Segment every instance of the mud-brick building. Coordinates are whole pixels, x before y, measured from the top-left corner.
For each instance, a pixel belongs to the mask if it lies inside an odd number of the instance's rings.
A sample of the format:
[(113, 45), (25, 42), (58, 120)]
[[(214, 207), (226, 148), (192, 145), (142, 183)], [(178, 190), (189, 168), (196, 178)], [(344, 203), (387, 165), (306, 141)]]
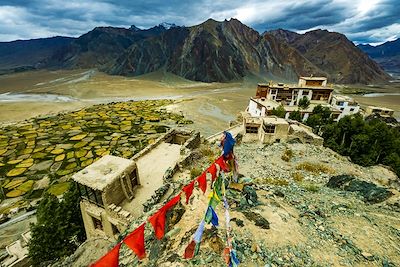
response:
[(118, 235), (122, 229), (127, 226), (131, 215), (129, 212), (121, 209), (118, 210), (112, 209), (117, 207), (125, 200), (133, 199), (137, 186), (140, 184), (137, 167), (134, 161), (110, 155), (106, 155), (89, 166), (74, 175), (73, 179), (77, 184), (80, 192), (81, 198), (80, 206), (87, 236), (88, 238), (101, 235), (111, 236)]
[(323, 145), (323, 138), (313, 133), (312, 128), (294, 120), (288, 120), (274, 116), (262, 117), (253, 117), (246, 113), (242, 113), (244, 133), (243, 142), (253, 142), (255, 141), (268, 144), (275, 143), (286, 142), (296, 140), (303, 143), (318, 145)]
[(199, 133), (182, 129), (172, 129), (142, 150), (130, 159), (107, 155), (73, 175), (72, 179), (76, 182), (80, 192), (81, 198), (80, 207), (88, 240), (94, 237), (106, 237), (112, 239), (117, 239), (118, 235), (128, 227), (133, 220), (143, 214), (144, 208), (154, 197), (161, 197), (157, 191), (162, 187), (168, 186), (171, 178), (175, 173), (183, 169), (191, 160), (194, 154), (193, 150), (199, 146), (201, 141)]
[(365, 110), (365, 114), (367, 115), (378, 114), (383, 117), (393, 117), (394, 111), (394, 110), (384, 107), (371, 106), (367, 106)]

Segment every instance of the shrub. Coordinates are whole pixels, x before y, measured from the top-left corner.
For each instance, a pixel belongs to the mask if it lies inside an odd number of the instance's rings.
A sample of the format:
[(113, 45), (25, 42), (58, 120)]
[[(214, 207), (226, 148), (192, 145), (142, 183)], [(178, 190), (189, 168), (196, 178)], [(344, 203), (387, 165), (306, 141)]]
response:
[(301, 114), (299, 110), (298, 110), (291, 112), (289, 116), (289, 119), (294, 120), (301, 122), (302, 122), (302, 118)]
[(191, 179), (195, 178), (202, 174), (202, 169), (199, 168), (199, 167), (195, 167), (191, 169), (190, 174)]
[(310, 100), (306, 97), (304, 96), (301, 100), (300, 98), (298, 105), (300, 109), (307, 109), (310, 104)]
[(293, 155), (294, 155), (292, 150), (290, 148), (286, 148), (284, 153), (281, 157), (281, 159), (287, 162), (288, 162), (292, 159)]
[(324, 173), (330, 173), (332, 174), (336, 172), (331, 168), (330, 167), (319, 163), (303, 162), (296, 166), (296, 169), (299, 170), (304, 170), (312, 173), (316, 173), (317, 174), (321, 172)]
[(292, 176), (294, 180), (294, 181), (298, 182), (302, 182), (304, 179), (304, 177), (302, 173), (298, 172), (294, 172), (293, 174), (292, 172)]
[(317, 184), (309, 182), (302, 182), (301, 185), (304, 189), (310, 192), (317, 192), (321, 189), (320, 188)]
[(281, 118), (284, 118), (286, 113), (285, 109), (284, 109), (283, 105), (279, 105), (276, 109), (274, 108), (272, 109), (271, 114)]

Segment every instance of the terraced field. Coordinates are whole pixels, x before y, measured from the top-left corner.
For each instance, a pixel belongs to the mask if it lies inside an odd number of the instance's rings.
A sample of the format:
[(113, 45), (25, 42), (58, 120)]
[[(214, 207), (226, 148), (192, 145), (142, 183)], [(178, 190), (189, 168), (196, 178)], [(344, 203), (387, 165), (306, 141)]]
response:
[(162, 106), (173, 103), (168, 100), (155, 101), (123, 102), (93, 106), (77, 111), (44, 118), (35, 118), (21, 124), (9, 126), (0, 129), (0, 199), (7, 199), (12, 205), (0, 206), (0, 213), (6, 213), (17, 204), (22, 206), (31, 200), (38, 198), (47, 190), (52, 194), (61, 195), (68, 187), (71, 175), (94, 162), (101, 157), (108, 154), (129, 158), (166, 131), (169, 125), (187, 123), (183, 116), (165, 111)]

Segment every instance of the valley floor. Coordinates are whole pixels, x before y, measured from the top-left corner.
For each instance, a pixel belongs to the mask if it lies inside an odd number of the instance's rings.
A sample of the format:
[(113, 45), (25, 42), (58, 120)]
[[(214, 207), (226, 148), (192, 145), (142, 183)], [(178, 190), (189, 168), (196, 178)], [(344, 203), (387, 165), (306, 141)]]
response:
[[(111, 76), (94, 70), (74, 70), (64, 71), (32, 71), (0, 76), (0, 123), (13, 123), (37, 116), (53, 114), (70, 111), (96, 104), (117, 101), (156, 99), (176, 99), (181, 101), (168, 108), (177, 112), (182, 112), (187, 118), (196, 122), (192, 127), (200, 131), (206, 136), (227, 128), (229, 122), (235, 119), (238, 113), (247, 107), (249, 98), (255, 94), (257, 80), (253, 78), (246, 78), (243, 82), (231, 83), (205, 83), (189, 81), (169, 73), (156, 72), (136, 77)], [(371, 105), (379, 105), (386, 106), (395, 110), (395, 116), (400, 119), (400, 87), (397, 82), (392, 85), (371, 87), (365, 86), (339, 86), (335, 89), (340, 93), (351, 94), (362, 106)], [(393, 95), (379, 95), (372, 97), (363, 97), (362, 93), (389, 93)]]

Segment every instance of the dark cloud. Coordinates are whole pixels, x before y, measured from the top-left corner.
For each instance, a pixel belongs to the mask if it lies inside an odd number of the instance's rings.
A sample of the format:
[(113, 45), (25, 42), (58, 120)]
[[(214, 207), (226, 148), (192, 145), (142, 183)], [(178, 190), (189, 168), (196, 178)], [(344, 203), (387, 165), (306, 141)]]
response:
[(227, 19), (234, 17), (261, 32), (272, 29), (281, 28), (302, 32), (318, 28), (341, 32), (345, 34), (356, 43), (371, 43), (380, 42), (398, 37), (400, 30), (400, 14), (397, 7), (398, 0), (310, 0), (306, 1), (292, 0), (279, 1), (271, 0), (250, 0), (246, 1), (232, 0), (187, 0), (183, 1), (179, 0), (164, 1), (160, 0), (124, 0), (118, 1), (110, 0), (0, 0), (0, 41), (45, 37), (57, 35), (79, 36), (97, 26), (104, 26), (108, 25), (127, 27), (133, 24), (139, 27), (148, 28), (163, 22), (173, 22), (179, 25), (195, 25), (211, 17), (217, 20)]

